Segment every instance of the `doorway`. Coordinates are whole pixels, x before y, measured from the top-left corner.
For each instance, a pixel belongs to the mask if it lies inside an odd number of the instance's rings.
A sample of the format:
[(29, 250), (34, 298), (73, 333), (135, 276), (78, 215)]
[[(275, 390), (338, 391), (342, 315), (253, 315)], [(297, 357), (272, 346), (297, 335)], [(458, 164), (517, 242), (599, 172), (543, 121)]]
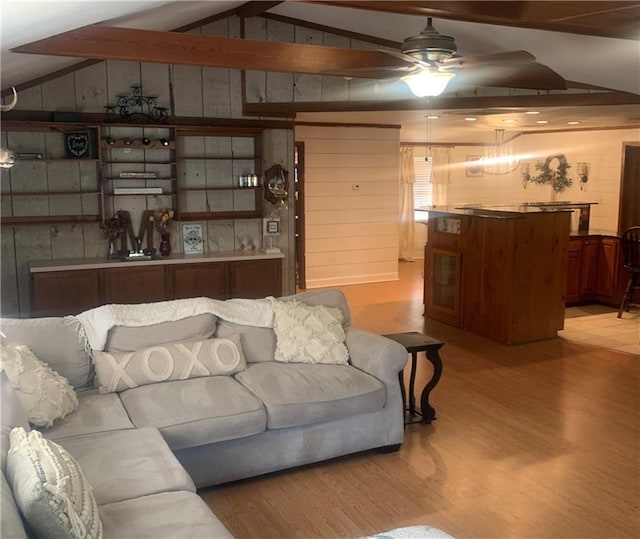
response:
[(305, 214), (304, 177), (305, 149), (304, 142), (294, 142), (294, 209), (295, 231), (295, 281), (297, 289), (302, 290), (306, 289), (305, 262)]

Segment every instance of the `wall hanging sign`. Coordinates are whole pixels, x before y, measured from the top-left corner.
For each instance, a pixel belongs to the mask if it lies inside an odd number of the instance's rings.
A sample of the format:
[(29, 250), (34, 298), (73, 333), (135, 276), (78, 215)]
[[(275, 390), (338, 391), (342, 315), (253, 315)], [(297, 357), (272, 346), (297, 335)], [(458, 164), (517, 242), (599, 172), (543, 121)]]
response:
[(186, 224), (182, 226), (183, 236), (183, 242), (184, 254), (201, 254), (204, 252), (203, 229), (201, 224)]
[(64, 134), (65, 146), (65, 157), (69, 159), (91, 159), (95, 157), (95, 147), (92, 134), (90, 131), (81, 131), (79, 132), (67, 132)]

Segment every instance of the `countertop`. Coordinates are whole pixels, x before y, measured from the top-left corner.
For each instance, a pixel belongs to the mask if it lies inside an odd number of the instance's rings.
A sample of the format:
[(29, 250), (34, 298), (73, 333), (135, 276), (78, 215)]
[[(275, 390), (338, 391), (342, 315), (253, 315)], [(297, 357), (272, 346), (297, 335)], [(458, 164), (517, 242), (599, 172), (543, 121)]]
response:
[(486, 205), (477, 205), (473, 204), (467, 205), (431, 206), (416, 207), (416, 211), (439, 213), (458, 215), (466, 215), (498, 219), (511, 219), (523, 217), (526, 214), (531, 214), (572, 211), (581, 208), (587, 208), (596, 203), (591, 202), (556, 201), (558, 202), (527, 202), (506, 204)]
[(284, 258), (284, 253), (267, 253), (262, 250), (245, 250), (243, 251), (222, 251), (193, 255), (187, 255), (179, 254), (167, 256), (163, 256), (153, 259), (128, 260), (101, 258), (89, 259), (66, 259), (33, 261), (29, 262), (29, 273), (78, 270), (85, 269), (99, 269), (115, 267), (149, 266), (158, 265), (219, 262), (242, 260), (252, 260)]

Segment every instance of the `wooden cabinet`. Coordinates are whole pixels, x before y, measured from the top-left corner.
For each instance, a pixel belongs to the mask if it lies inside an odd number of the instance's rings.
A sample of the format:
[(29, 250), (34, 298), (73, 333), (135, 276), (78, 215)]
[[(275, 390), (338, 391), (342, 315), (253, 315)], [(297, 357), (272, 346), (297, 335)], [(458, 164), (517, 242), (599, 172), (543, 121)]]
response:
[(620, 271), (621, 265), (619, 243), (619, 238), (595, 235), (582, 237), (572, 237), (569, 244), (566, 300), (566, 304), (580, 304), (597, 302), (617, 307), (621, 299)]
[(568, 255), (567, 286), (565, 299), (567, 303), (577, 302), (580, 298), (580, 280), (582, 264), (582, 240), (578, 239), (569, 240)]
[(202, 296), (218, 299), (227, 299), (228, 292), (227, 263), (210, 263), (198, 264), (183, 264), (177, 265), (171, 268), (171, 275), (172, 299), (178, 299)]
[(103, 303), (117, 303), (128, 304), (161, 301), (167, 299), (165, 291), (165, 266), (158, 265), (154, 266), (142, 266), (134, 268), (129, 267), (105, 269), (101, 270), (103, 283)]
[(100, 295), (99, 276), (97, 270), (81, 270), (77, 271), (66, 271), (39, 273), (32, 274), (31, 285), (31, 313), (32, 317), (61, 316), (72, 314), (77, 314), (100, 304)]
[(281, 277), (282, 267), (281, 259), (266, 259), (264, 260), (255, 260), (247, 261), (229, 262), (229, 289), (230, 297), (248, 298), (252, 299), (270, 296), (278, 296), (282, 295), (282, 281)]
[(582, 244), (581, 269), (580, 278), (580, 296), (584, 298), (588, 297), (595, 298), (598, 278), (598, 262), (600, 245), (601, 243), (599, 238), (585, 238)]
[(105, 263), (105, 267), (56, 271), (31, 271), (31, 316), (58, 316), (78, 313), (103, 304), (113, 303), (132, 304), (203, 296), (217, 299), (242, 298), (257, 298), (282, 295), (282, 257), (261, 259), (229, 260), (210, 262), (189, 262), (169, 264), (165, 263), (147, 265), (140, 263), (118, 267), (116, 263)]
[(553, 338), (563, 326), (570, 216), (567, 212), (504, 213), (487, 211), (451, 212), (429, 212), (428, 237), (425, 259), (425, 315), (505, 344), (515, 344)]
[(103, 220), (99, 150), (97, 142), (98, 126), (82, 126), (60, 123), (24, 123), (2, 122), (1, 146), (17, 154), (14, 167), (2, 169), (0, 194), (1, 206), (1, 225), (44, 223), (62, 223), (99, 222)]
[(177, 132), (178, 186), (178, 206), (180, 210), (178, 219), (182, 221), (217, 219), (262, 218), (262, 130), (253, 128), (219, 129), (181, 130)]
[(425, 309), (431, 317), (457, 327), (461, 326), (461, 305), (460, 301), (461, 291), (461, 253), (437, 248), (425, 247), (425, 278), (424, 282), (425, 290), (424, 296), (426, 300)]

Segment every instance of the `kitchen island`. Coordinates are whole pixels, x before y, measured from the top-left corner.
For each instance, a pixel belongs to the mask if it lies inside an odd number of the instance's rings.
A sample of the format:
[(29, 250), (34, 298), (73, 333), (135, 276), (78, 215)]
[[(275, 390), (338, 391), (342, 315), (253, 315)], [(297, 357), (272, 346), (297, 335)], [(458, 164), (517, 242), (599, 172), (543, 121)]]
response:
[(555, 338), (559, 330), (563, 329), (567, 275), (567, 260), (572, 210), (561, 207), (542, 207), (522, 205), (420, 208), (429, 213), (428, 228), (428, 241), (425, 247), (425, 278), (424, 299), (426, 316), (505, 344), (515, 344)]

